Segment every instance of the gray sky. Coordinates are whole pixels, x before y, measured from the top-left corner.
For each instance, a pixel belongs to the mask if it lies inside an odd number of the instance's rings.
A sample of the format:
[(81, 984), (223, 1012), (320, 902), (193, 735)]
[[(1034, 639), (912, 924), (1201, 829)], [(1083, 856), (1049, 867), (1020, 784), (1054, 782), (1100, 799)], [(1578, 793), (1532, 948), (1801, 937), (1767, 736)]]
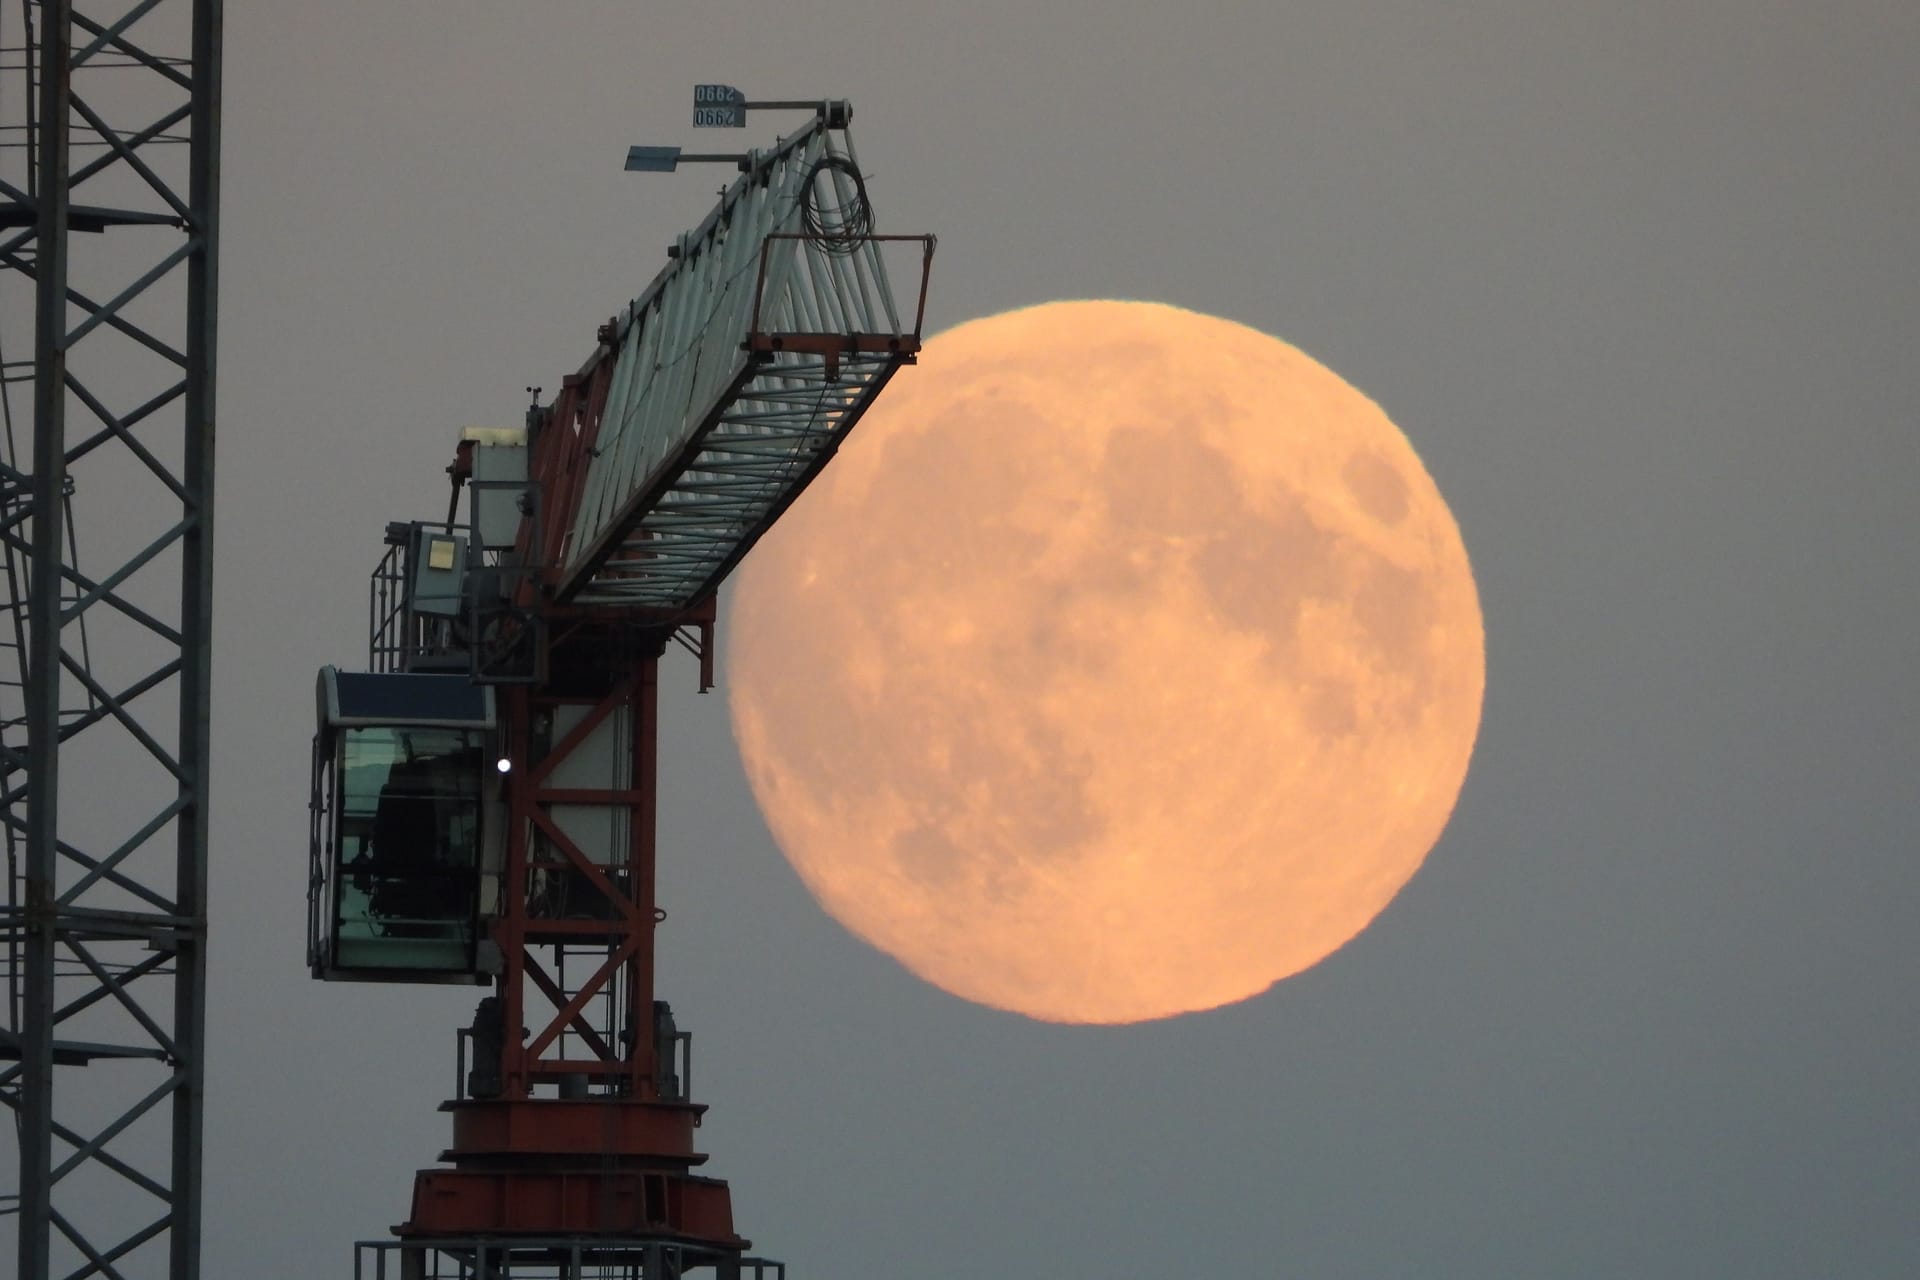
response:
[(882, 230), (938, 232), (931, 328), (1054, 297), (1149, 297), (1229, 317), (1295, 342), (1376, 398), (1412, 439), (1463, 527), (1487, 617), (1488, 691), (1478, 753), (1455, 819), (1428, 864), (1370, 930), (1322, 965), (1241, 1006), (1125, 1030), (1047, 1026), (965, 1004), (919, 982), (822, 915), (775, 850), (745, 788), (720, 696), (695, 698), (690, 662), (667, 670), (662, 988), (692, 1030), (709, 1171), (732, 1180), (739, 1228), (801, 1278), (1016, 1276), (1909, 1276), (1920, 1270), (1916, 964), (1916, 476), (1920, 11), (1907, 0), (1827, 4), (1195, 3), (618, 4), (254, 0), (228, 13), (207, 1274), (345, 1275), (352, 1243), (406, 1217), (412, 1173), (444, 1147), (454, 1039), (472, 992), (310, 983), (302, 966), (305, 812), (313, 669), (364, 662), (365, 585), (386, 521), (444, 511), (444, 467), (461, 426), (517, 423), (528, 384), (554, 389), (727, 175), (636, 178), (619, 169), (628, 143), (705, 141), (685, 126), (692, 82), (724, 79), (760, 96), (846, 95)]

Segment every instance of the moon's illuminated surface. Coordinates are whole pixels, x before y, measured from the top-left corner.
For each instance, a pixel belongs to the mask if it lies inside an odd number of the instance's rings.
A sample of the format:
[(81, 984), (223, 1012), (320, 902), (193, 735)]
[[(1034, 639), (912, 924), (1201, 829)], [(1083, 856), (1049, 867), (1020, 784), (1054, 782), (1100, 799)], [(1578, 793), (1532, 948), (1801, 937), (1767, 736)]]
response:
[(753, 788), (777, 841), (827, 911), (938, 987), (977, 1002), (1060, 1022), (1131, 1022), (1236, 1002), (1316, 963), (1363, 929), (1419, 867), (1451, 814), (1478, 729), (1484, 674), (1482, 620), (1466, 554), (1451, 513), (1405, 437), (1370, 400), (1290, 345), (1226, 321), (1151, 303), (1053, 303), (966, 324), (929, 341), (919, 366), (900, 373), (822, 476), (743, 563), (728, 625), (732, 720)]

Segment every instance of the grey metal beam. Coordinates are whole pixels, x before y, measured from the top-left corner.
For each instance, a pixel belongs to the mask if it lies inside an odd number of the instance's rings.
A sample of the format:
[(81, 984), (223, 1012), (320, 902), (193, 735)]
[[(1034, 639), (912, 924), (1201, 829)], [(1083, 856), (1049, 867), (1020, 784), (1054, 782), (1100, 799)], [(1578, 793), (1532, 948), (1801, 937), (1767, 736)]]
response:
[(199, 1275), (204, 1091), (211, 667), (215, 457), (220, 113), (223, 33), (221, 0), (196, 0), (192, 41), (192, 147), (189, 186), (195, 250), (188, 263), (186, 424), (183, 468), (191, 526), (183, 537), (181, 608), (183, 665), (178, 757), (188, 766), (182, 793), (190, 801), (177, 823), (177, 912), (198, 922), (175, 948), (175, 1040), (194, 1049), (181, 1066), (185, 1078), (173, 1095), (173, 1225), (170, 1263), (173, 1280), (188, 1280)]
[(70, 61), (72, 25), (71, 0), (49, 0), (41, 6), (39, 130), (35, 197), (38, 205), (33, 271), (36, 286), (32, 496), (34, 515), (29, 563), (26, 713), (29, 769), (23, 894), (26, 916), (21, 1037), (19, 1255), (20, 1280), (45, 1280), (51, 1267), (52, 1227), (55, 972), (60, 718), (61, 575), (65, 469), (64, 425), (66, 345)]

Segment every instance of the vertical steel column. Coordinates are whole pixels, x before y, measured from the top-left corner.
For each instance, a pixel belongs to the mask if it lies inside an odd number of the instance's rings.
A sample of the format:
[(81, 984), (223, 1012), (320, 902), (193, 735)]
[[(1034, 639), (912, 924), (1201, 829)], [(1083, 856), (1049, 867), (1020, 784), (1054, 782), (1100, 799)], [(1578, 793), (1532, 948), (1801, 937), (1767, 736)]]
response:
[(69, 153), (71, 3), (52, 0), (41, 7), (39, 123), (34, 195), (38, 201), (34, 262), (36, 278), (33, 422), (32, 528), (28, 586), (28, 644), (25, 704), (28, 755), (26, 860), (23, 893), (25, 944), (21, 1039), (19, 1261), (20, 1280), (41, 1280), (50, 1272), (53, 1154), (55, 960), (58, 930), (57, 869), (61, 679), (60, 675), (65, 458), (67, 259), (70, 224)]
[(205, 1023), (213, 555), (217, 345), (219, 141), (223, 31), (221, 0), (195, 0), (191, 52), (189, 204), (197, 223), (189, 230), (198, 243), (187, 262), (183, 475), (187, 527), (182, 537), (181, 604), (182, 662), (177, 758), (185, 768), (182, 811), (177, 821), (176, 914), (192, 923), (178, 935), (174, 955), (174, 1039), (189, 1050), (173, 1095), (171, 1188), (173, 1192), (170, 1273), (174, 1280), (194, 1280), (200, 1272)]
[(657, 916), (658, 651), (650, 651), (636, 661), (634, 694), (629, 704), (630, 754), (628, 787), (638, 793), (630, 811), (628, 862), (641, 942), (627, 967), (629, 1003), (626, 1020), (632, 1036), (630, 1090), (633, 1097), (654, 1099), (661, 1074), (653, 1013), (655, 993), (655, 939)]
[[(526, 901), (529, 890), (528, 847), (532, 832), (533, 793), (532, 704), (526, 687), (508, 687), (498, 690), (503, 743), (512, 767), (507, 776), (508, 825), (498, 918), (493, 924), (493, 940), (501, 949), (503, 968), (495, 989), (501, 1001), (503, 1032), (498, 1049), (500, 1057), (495, 1073), (508, 1097), (526, 1097), (531, 1090), (519, 1049), (520, 1030), (525, 1024)], [(486, 1050), (476, 1042), (476, 1063)]]

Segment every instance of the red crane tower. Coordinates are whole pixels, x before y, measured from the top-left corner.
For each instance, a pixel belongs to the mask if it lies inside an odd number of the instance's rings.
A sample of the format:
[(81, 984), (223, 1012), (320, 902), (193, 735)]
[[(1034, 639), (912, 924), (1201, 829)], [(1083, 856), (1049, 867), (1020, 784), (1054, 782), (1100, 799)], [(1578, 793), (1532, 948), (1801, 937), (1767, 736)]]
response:
[[(391, 1238), (357, 1246), (355, 1276), (576, 1277), (588, 1267), (648, 1280), (711, 1265), (722, 1276), (785, 1274), (779, 1264), (746, 1256), (725, 1182), (701, 1174), (693, 1134), (704, 1108), (688, 1096), (689, 1041), (654, 985), (657, 666), (674, 642), (699, 655), (702, 690), (711, 685), (716, 592), (724, 577), (812, 479), (919, 343), (932, 236), (876, 236), (843, 102), (749, 103), (725, 85), (697, 89), (695, 123), (737, 127), (753, 106), (807, 107), (814, 118), (771, 148), (738, 156), (686, 156), (671, 148), (633, 148), (627, 168), (665, 170), (684, 160), (731, 160), (740, 174), (643, 293), (597, 331), (595, 349), (546, 405), (536, 392), (523, 429), (468, 429), (457, 448), (448, 520), (392, 524), (374, 582), (369, 672), (320, 672), (313, 777), (308, 961), (321, 980), (473, 983), (491, 988), (460, 1037), (461, 1077), (444, 1164), (417, 1172), (410, 1213)], [(910, 313), (896, 305), (889, 265), (918, 272)]]

